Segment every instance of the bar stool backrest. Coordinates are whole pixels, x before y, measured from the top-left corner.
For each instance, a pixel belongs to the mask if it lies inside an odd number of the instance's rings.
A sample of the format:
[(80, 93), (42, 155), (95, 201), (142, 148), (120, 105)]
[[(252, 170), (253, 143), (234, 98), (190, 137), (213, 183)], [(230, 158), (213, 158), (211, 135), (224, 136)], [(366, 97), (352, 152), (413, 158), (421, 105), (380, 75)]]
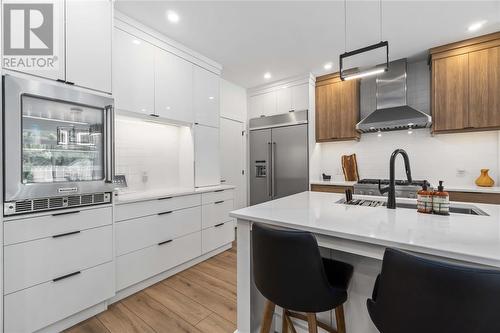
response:
[(458, 332), (493, 333), (500, 332), (500, 270), (486, 269), (481, 267), (461, 265), (432, 260), (393, 249), (387, 249), (385, 253), (381, 273), (377, 279), (372, 297), (367, 303), (369, 313), (372, 320), (381, 333), (447, 333)]

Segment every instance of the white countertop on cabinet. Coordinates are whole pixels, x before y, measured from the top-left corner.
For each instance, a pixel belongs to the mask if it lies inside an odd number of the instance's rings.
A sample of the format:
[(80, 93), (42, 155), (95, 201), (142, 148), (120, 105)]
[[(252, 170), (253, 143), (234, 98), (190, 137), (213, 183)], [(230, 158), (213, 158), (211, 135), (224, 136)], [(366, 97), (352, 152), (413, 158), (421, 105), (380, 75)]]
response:
[(218, 191), (219, 190), (225, 190), (234, 189), (236, 186), (228, 185), (215, 185), (217, 186), (212, 186), (196, 188), (181, 188), (159, 189), (140, 191), (136, 191), (130, 192), (124, 191), (122, 192), (118, 191), (115, 195), (115, 204), (123, 204), (143, 201), (152, 200), (165, 197), (174, 197), (195, 194)]
[(451, 186), (445, 187), (445, 190), (451, 191), (464, 192), (489, 193), (500, 193), (500, 187), (496, 186), (492, 187), (482, 187), (474, 185), (464, 185), (462, 186)]
[[(279, 226), (309, 231), (317, 234), (382, 246), (399, 248), (459, 260), (500, 267), (500, 205), (472, 204), (485, 212), (490, 216), (465, 215), (452, 213), (448, 216), (443, 216), (419, 213), (414, 209), (399, 208), (394, 210), (383, 207), (375, 207), (353, 206), (335, 203), (345, 195), (340, 194), (317, 192), (303, 192), (298, 194), (234, 211), (230, 215), (235, 218)], [(414, 202), (415, 200), (397, 198), (398, 202)], [(369, 198), (384, 200), (380, 197), (354, 196), (358, 198)], [(453, 203), (457, 205), (468, 205), (463, 203)]]
[(333, 181), (335, 180), (329, 181), (321, 180), (317, 180), (315, 181), (310, 181), (310, 184), (313, 185), (324, 185), (341, 186), (345, 186), (349, 187), (352, 186), (358, 182), (356, 181)]

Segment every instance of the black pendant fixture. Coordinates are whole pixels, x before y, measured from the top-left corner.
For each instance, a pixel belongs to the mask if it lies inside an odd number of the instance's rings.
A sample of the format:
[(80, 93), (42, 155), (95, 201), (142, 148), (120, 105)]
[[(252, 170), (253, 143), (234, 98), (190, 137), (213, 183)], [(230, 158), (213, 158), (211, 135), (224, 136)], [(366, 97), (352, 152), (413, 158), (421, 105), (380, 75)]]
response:
[[(342, 81), (347, 80), (356, 79), (368, 76), (376, 75), (388, 71), (389, 67), (389, 46), (388, 41), (382, 41), (382, 0), (379, 0), (380, 22), (380, 42), (375, 44), (371, 45), (347, 52), (345, 52), (339, 56), (340, 78)], [(358, 67), (344, 68), (346, 59), (366, 53), (383, 51), (385, 47), (385, 62), (383, 63), (368, 67)], [(345, 31), (345, 49), (347, 49), (347, 0), (344, 0), (344, 11), (345, 17), (344, 16)]]

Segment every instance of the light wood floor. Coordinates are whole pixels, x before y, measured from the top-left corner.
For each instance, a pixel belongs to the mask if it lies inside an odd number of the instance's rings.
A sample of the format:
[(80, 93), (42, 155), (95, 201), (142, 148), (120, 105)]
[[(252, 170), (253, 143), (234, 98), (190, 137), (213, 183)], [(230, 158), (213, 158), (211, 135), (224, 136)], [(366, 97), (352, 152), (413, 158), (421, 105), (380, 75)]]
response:
[(107, 310), (67, 330), (66, 333), (127, 333), (131, 332), (158, 333), (196, 332), (215, 333), (233, 333), (236, 328), (236, 247), (235, 247), (193, 267), (160, 282), (142, 291), (109, 306)]

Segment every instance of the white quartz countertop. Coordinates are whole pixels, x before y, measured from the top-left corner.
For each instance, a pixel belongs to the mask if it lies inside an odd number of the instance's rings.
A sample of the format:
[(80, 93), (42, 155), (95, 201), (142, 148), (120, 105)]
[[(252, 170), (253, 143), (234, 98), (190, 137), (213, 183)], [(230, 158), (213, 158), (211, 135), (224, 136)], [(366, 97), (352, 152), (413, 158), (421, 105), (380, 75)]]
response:
[(235, 187), (231, 185), (218, 185), (216, 186), (212, 186), (196, 188), (181, 188), (159, 189), (140, 191), (136, 191), (130, 192), (124, 191), (122, 192), (118, 191), (115, 195), (115, 200), (116, 204), (121, 204), (144, 201), (157, 199), (164, 197), (172, 197), (211, 192), (219, 190), (223, 190), (234, 189)]
[[(390, 247), (394, 247), (439, 256), (500, 267), (500, 205), (453, 203), (455, 205), (474, 205), (490, 215), (488, 216), (453, 214), (446, 216), (419, 213), (414, 209), (400, 208), (394, 210), (383, 207), (374, 207), (354, 206), (336, 203), (345, 196), (341, 194), (317, 192), (303, 192), (298, 194), (241, 209), (231, 212), (231, 216), (240, 219), (309, 231), (318, 234)], [(384, 200), (380, 197), (355, 196), (355, 198), (369, 198)], [(414, 200), (397, 198), (398, 202), (414, 202)]]

